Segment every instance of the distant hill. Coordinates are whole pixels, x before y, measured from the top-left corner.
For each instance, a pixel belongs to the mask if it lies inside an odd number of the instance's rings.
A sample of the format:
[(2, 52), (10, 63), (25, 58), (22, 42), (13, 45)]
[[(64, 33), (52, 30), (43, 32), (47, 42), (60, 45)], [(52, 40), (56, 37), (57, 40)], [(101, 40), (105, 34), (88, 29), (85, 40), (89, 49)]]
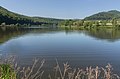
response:
[(18, 24), (16, 23), (23, 24), (29, 24), (34, 25), (47, 24), (56, 24), (60, 21), (62, 21), (62, 19), (46, 18), (42, 17), (32, 17), (19, 14), (12, 12), (0, 6), (0, 24), (4, 22), (7, 24)]
[(85, 20), (110, 20), (114, 18), (119, 19), (120, 19), (120, 11), (114, 10), (110, 10), (112, 11), (104, 12), (100, 12), (98, 13), (85, 18)]

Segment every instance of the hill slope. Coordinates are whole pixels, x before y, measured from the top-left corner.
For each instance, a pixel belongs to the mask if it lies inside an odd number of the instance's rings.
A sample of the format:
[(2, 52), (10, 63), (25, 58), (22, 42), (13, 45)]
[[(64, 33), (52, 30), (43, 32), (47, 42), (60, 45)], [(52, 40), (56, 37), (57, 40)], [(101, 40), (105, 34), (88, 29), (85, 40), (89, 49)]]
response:
[(23, 15), (18, 14), (10, 11), (0, 6), (0, 24), (4, 22), (7, 24), (14, 24), (18, 23), (21, 24), (29, 24), (34, 25), (47, 24), (55, 24), (53, 23), (57, 24), (59, 21), (63, 21), (60, 19), (49, 18), (37, 17), (31, 17)]
[(101, 12), (90, 16), (85, 18), (85, 20), (110, 20), (114, 18), (119, 19), (120, 17), (120, 12), (116, 10), (110, 10), (112, 11), (105, 12)]

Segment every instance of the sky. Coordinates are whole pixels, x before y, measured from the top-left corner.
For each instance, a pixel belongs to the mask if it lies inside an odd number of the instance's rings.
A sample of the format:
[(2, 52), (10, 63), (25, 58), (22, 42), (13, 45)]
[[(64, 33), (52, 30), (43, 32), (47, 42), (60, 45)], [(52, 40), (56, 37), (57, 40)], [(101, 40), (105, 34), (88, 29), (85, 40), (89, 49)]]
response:
[(0, 0), (0, 6), (1, 6), (13, 12), (29, 16), (36, 16), (45, 17), (65, 19), (81, 19), (86, 17), (87, 16), (103, 11), (115, 10), (119, 10), (120, 12), (120, 0)]

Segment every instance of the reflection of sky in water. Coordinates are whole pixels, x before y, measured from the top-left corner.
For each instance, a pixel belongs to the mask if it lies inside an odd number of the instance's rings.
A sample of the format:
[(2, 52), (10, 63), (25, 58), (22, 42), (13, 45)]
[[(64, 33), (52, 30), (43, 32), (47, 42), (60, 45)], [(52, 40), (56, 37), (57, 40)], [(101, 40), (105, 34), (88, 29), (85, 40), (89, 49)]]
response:
[(63, 63), (64, 61), (68, 61), (75, 66), (78, 65), (86, 66), (93, 65), (106, 65), (108, 62), (114, 64), (112, 65), (116, 67), (114, 68), (119, 68), (120, 70), (120, 51), (119, 44), (120, 46), (120, 41), (116, 41), (114, 42), (97, 39), (87, 35), (81, 32), (72, 32), (68, 33), (62, 32), (56, 32), (54, 33), (42, 33), (44, 34), (38, 33), (30, 33), (23, 36), (20, 36), (16, 38), (12, 39), (5, 43), (0, 46), (0, 50), (1, 49), (7, 53), (12, 54), (16, 54), (22, 60), (20, 60), (26, 64), (31, 60), (36, 57), (40, 58), (44, 58), (48, 61), (50, 62), (54, 62), (55, 58), (56, 58)]

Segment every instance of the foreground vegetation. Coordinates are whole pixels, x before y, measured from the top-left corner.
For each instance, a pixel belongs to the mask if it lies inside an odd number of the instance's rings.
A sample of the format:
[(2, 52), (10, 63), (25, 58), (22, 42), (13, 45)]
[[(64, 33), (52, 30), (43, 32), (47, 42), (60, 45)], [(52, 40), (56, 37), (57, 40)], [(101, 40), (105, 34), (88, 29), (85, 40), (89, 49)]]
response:
[[(68, 63), (64, 63), (62, 68), (59, 64), (56, 58), (56, 67), (54, 67), (54, 72), (50, 73), (49, 74), (47, 77), (43, 75), (47, 73), (41, 68), (44, 67), (45, 60), (44, 59), (41, 61), (40, 61), (37, 59), (35, 59), (33, 65), (30, 67), (26, 67), (20, 68), (16, 62), (15, 64), (15, 60), (14, 62), (13, 58), (10, 57), (6, 58), (10, 60), (5, 60), (5, 62), (2, 62), (0, 66), (0, 79), (120, 79), (120, 77), (116, 74), (115, 74), (111, 71), (113, 70), (111, 65), (109, 63), (105, 68), (96, 66), (95, 68), (90, 66), (91, 67), (86, 67), (86, 69), (82, 69), (78, 68), (75, 69), (71, 68), (69, 64)], [(37, 63), (41, 63), (38, 67), (36, 70)]]
[(0, 79), (16, 79), (16, 74), (12, 67), (8, 64), (1, 64), (0, 67)]

